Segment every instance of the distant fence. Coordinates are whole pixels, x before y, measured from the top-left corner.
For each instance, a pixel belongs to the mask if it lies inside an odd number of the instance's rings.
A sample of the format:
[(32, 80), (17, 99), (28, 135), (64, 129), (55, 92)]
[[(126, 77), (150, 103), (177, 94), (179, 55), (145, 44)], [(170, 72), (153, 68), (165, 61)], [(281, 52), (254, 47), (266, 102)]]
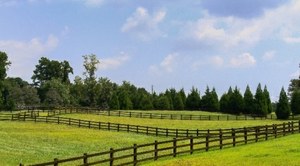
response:
[[(28, 112), (36, 111), (40, 111), (47, 112), (49, 116), (52, 116), (60, 114), (84, 113), (108, 116), (124, 117), (137, 118), (159, 119), (181, 120), (193, 120), (218, 121), (222, 121), (243, 120), (260, 120), (273, 119), (277, 119), (276, 115), (259, 116), (255, 115), (206, 115), (184, 114), (174, 114), (152, 113), (145, 112), (125, 111), (115, 111), (103, 110), (95, 108), (87, 108), (83, 107), (77, 108), (69, 107), (71, 108), (59, 108), (51, 110), (42, 108), (43, 109), (39, 108), (28, 109)], [(291, 120), (295, 119), (295, 115), (291, 115), (290, 118)]]
[(236, 147), (234, 146), (250, 143), (254, 143), (260, 141), (296, 133), (300, 133), (300, 120), (287, 123), (252, 127), (247, 127), (239, 129), (224, 130), (220, 129), (217, 134), (206, 133), (205, 137), (190, 136), (186, 138), (175, 138), (171, 140), (163, 141), (156, 141), (153, 143), (141, 144), (139, 145), (135, 144), (132, 146), (117, 149), (111, 148), (107, 151), (90, 154), (85, 153), (81, 156), (64, 159), (59, 159), (55, 158), (53, 161), (30, 165), (33, 166), (45, 166), (52, 165), (57, 166), (60, 164), (79, 165), (83, 166), (96, 165), (102, 164), (111, 166), (116, 165), (136, 165), (144, 162), (157, 160), (162, 158), (171, 157), (175, 157), (181, 154), (192, 154), (196, 152), (202, 152), (229, 147)]
[[(0, 115), (0, 119), (6, 120), (19, 121), (25, 121), (38, 122), (51, 123), (67, 125), (79, 127), (86, 128), (102, 130), (133, 133), (140, 134), (150, 135), (154, 136), (177, 137), (188, 137), (191, 135), (199, 137), (203, 137), (208, 134), (213, 135), (218, 135), (219, 129), (206, 130), (192, 129), (177, 129), (165, 128), (155, 127), (136, 125), (125, 124), (105, 122), (85, 120), (80, 119), (68, 118), (56, 116), (40, 116), (34, 112), (28, 113), (23, 113), (7, 115)], [(233, 129), (223, 129), (224, 132), (230, 131)], [(244, 128), (235, 128), (235, 130), (241, 130)]]

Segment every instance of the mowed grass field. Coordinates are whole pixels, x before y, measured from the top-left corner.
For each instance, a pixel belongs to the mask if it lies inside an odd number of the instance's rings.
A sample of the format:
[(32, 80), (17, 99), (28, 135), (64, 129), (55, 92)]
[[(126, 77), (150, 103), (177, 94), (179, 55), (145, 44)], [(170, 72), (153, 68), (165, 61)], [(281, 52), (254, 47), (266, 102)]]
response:
[(105, 122), (136, 125), (147, 126), (164, 128), (183, 129), (205, 129), (235, 128), (262, 125), (281, 123), (285, 122), (286, 121), (270, 120), (243, 120), (235, 121), (237, 120), (229, 121), (206, 121), (200, 120), (202, 121), (192, 120), (178, 120), (162, 119), (164, 120), (158, 119), (138, 118), (122, 117), (110, 116), (106, 116), (90, 114), (67, 114), (59, 116), (63, 117), (81, 119), (88, 120)]
[(150, 166), (224, 166), (228, 165), (233, 166), (300, 166), (300, 134), (296, 134), (267, 141), (238, 146), (233, 148), (227, 148), (222, 150), (218, 150), (201, 153), (197, 153), (190, 155), (180, 156), (176, 158), (171, 158), (160, 160), (156, 162), (150, 162), (143, 165)]
[(17, 165), (21, 162), (26, 164), (30, 164), (51, 161), (55, 158), (60, 158), (60, 159), (82, 155), (84, 153), (92, 153), (109, 150), (111, 147), (116, 148), (132, 146), (135, 143), (140, 144), (149, 142), (153, 142), (158, 139), (163, 140), (168, 138), (162, 138), (133, 134), (102, 131), (91, 129), (80, 128), (69, 126), (53, 124), (49, 124), (29, 122), (22, 122), (0, 121), (0, 165), (4, 166), (8, 165), (13, 166)]

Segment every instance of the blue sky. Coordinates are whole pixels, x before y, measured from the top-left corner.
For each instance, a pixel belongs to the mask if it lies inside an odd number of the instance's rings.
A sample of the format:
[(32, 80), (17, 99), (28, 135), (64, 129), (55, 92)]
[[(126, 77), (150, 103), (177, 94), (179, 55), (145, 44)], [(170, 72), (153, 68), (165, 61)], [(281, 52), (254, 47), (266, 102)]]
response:
[(231, 86), (238, 86), (243, 93), (248, 83), (254, 93), (258, 83), (267, 84), (273, 100), (277, 100), (279, 92), (283, 85), (286, 89), (291, 78), (296, 78), (299, 74), (298, 64), (300, 60), (300, 1), (294, 0), (200, 0), (150, 0), (0, 0), (0, 50), (7, 53), (12, 64), (9, 69), (9, 76), (18, 76), (30, 82), (36, 64), (42, 56), (57, 60), (68, 60), (74, 69), (72, 79), (77, 75), (82, 76), (83, 70), (82, 64), (83, 60), (82, 55), (95, 53), (100, 60), (98, 77), (107, 77), (114, 82), (120, 83), (126, 80), (136, 85), (150, 90), (153, 84), (155, 90), (159, 92), (169, 88), (184, 88), (188, 92), (193, 85), (203, 93), (206, 86), (215, 87), (220, 95), (226, 91)]

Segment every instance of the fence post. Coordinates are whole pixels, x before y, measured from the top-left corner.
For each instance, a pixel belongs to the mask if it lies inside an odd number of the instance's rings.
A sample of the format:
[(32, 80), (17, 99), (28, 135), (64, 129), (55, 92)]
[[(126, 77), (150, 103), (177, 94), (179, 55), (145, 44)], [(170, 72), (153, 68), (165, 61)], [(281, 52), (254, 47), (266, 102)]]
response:
[(199, 136), (199, 129), (196, 130), (196, 135)]
[(84, 159), (83, 157), (83, 163), (84, 165), (88, 163), (88, 160), (87, 153), (84, 153), (83, 155)]
[(232, 128), (232, 135), (233, 143), (233, 147), (235, 147), (236, 143), (236, 138), (235, 133), (236, 135), (235, 131), (236, 130)]
[(112, 148), (110, 148), (110, 166), (113, 166), (114, 156), (114, 149)]
[(294, 134), (294, 121), (292, 121), (291, 124), (292, 134)]
[(117, 130), (119, 133), (120, 125), (120, 124), (117, 124)]
[(265, 128), (265, 140), (268, 140), (268, 125), (266, 125)]
[(81, 120), (79, 118), (79, 128), (81, 125)]
[(189, 129), (187, 129), (186, 132), (186, 137), (190, 136), (189, 135)]
[(300, 134), (300, 119), (298, 122), (298, 131)]
[(56, 157), (54, 160), (54, 164), (53, 162), (54, 166), (58, 166), (58, 159)]
[(100, 131), (101, 128), (101, 122), (98, 122), (98, 127)]
[(260, 128), (256, 127), (255, 130), (255, 141), (258, 142), (258, 129)]
[(275, 123), (274, 130), (275, 134), (275, 138), (277, 138), (277, 125)]
[(176, 137), (178, 137), (178, 129), (176, 129)]
[(133, 160), (134, 166), (138, 165), (137, 164), (137, 144), (134, 144), (133, 149)]
[(176, 157), (177, 151), (177, 139), (175, 138), (173, 138), (173, 157)]
[(193, 154), (194, 148), (193, 149), (194, 146), (194, 142), (193, 144), (194, 140), (193, 142), (193, 136), (190, 136), (190, 154)]
[(150, 119), (152, 119), (152, 113), (150, 113)]
[(248, 140), (247, 139), (248, 134), (247, 136), (247, 129), (248, 128), (244, 127), (244, 139), (246, 145)]
[(110, 123), (109, 121), (107, 125), (109, 126), (107, 126), (109, 131), (110, 129)]
[(155, 140), (154, 149), (154, 160), (157, 160), (158, 158), (158, 144), (157, 140)]
[(209, 134), (207, 134), (206, 137), (206, 151), (210, 150), (209, 149)]
[(223, 136), (222, 129), (220, 129), (219, 132), (219, 137), (220, 145), (220, 149), (224, 148), (223, 147)]
[(88, 121), (88, 127), (91, 128), (91, 121)]
[(158, 135), (158, 128), (156, 126), (156, 133), (155, 131), (157, 137)]
[(127, 132), (129, 132), (129, 124), (127, 124)]
[(286, 134), (286, 128), (285, 130), (286, 127), (284, 122), (283, 124), (283, 136), (287, 135)]

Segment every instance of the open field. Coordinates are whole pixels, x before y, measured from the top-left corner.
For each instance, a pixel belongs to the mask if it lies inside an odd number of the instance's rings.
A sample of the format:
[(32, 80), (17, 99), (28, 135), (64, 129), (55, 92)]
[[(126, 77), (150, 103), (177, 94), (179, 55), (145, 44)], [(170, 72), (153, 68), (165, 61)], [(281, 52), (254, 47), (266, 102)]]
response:
[(22, 122), (0, 121), (0, 147), (0, 165), (17, 165), (21, 162), (26, 164), (50, 161), (54, 158), (66, 158), (81, 155), (86, 152), (91, 153), (107, 150), (111, 147), (115, 148), (129, 146), (135, 143), (141, 144), (147, 142), (153, 142), (158, 139), (161, 140), (167, 139), (162, 137), (155, 137), (133, 134), (93, 130), (54, 124), (48, 124), (29, 122)]
[(245, 145), (221, 150), (212, 151), (204, 153), (199, 153), (192, 155), (188, 155), (175, 158), (171, 158), (158, 161), (146, 164), (144, 165), (153, 166), (216, 166), (221, 166), (225, 165), (240, 166), (240, 165), (247, 166), (259, 165), (262, 166), (278, 166), (287, 165), (294, 166), (299, 165), (300, 161), (300, 146), (299, 142), (300, 138), (300, 133), (295, 135), (291, 135), (289, 136), (258, 143)]
[(139, 125), (144, 126), (159, 127), (163, 128), (184, 129), (208, 129), (233, 128), (246, 127), (271, 124), (283, 123), (285, 121), (271, 120), (256, 120), (258, 121), (253, 120), (245, 121), (246, 120), (238, 121), (197, 121), (183, 120), (185, 121), (179, 120), (170, 120), (166, 119), (162, 120), (158, 119), (147, 119), (137, 118), (119, 117), (105, 116), (89, 114), (68, 114), (59, 116), (63, 117), (81, 119), (88, 120), (105, 122), (116, 123), (124, 124)]

